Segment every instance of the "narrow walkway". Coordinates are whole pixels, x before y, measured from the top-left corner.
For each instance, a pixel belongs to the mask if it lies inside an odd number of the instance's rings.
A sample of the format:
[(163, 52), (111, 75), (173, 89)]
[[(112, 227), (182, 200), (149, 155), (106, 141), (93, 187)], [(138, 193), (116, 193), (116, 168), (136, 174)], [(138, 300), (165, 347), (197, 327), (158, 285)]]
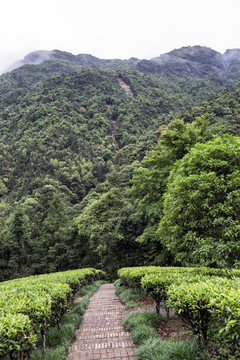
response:
[(113, 284), (103, 284), (92, 297), (89, 305), (84, 316), (83, 322), (77, 332), (77, 339), (70, 348), (68, 360), (136, 360), (134, 346), (129, 333), (124, 331), (123, 324), (127, 312), (116, 295), (115, 294), (115, 288)]

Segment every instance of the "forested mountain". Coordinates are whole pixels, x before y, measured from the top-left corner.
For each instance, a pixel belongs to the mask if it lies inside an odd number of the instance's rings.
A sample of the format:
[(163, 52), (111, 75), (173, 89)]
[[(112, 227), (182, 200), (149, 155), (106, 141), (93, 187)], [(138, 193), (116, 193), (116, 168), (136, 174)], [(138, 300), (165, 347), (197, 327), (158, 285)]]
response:
[(0, 76), (0, 225), (0, 279), (87, 266), (100, 267), (113, 273), (119, 267), (141, 264), (170, 264), (175, 260), (158, 240), (157, 227), (162, 215), (163, 197), (168, 175), (176, 160), (180, 159), (198, 142), (207, 142), (213, 135), (228, 133), (239, 136), (240, 106), (240, 88), (236, 84), (240, 79), (240, 50), (228, 50), (223, 56), (212, 49), (197, 46), (176, 50), (151, 60), (102, 60), (90, 55), (74, 55), (59, 51), (32, 53), (12, 67), (18, 67)]

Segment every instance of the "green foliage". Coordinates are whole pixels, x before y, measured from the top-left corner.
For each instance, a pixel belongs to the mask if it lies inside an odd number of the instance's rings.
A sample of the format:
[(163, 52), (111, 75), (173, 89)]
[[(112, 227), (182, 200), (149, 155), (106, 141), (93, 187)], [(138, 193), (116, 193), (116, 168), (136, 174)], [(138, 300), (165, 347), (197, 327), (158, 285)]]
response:
[(20, 356), (25, 356), (29, 354), (32, 349), (35, 345), (36, 341), (36, 335), (33, 330), (28, 316), (21, 313), (13, 314), (8, 312), (6, 313), (1, 313), (0, 320), (0, 337), (1, 341), (0, 348), (0, 353), (1, 357), (7, 354), (14, 356), (14, 354), (20, 354)]
[(225, 355), (234, 358), (238, 351), (239, 343), (239, 329), (237, 317), (238, 317), (239, 307), (237, 304), (239, 301), (239, 279), (235, 279), (229, 280), (221, 278), (212, 278), (207, 280), (189, 284), (172, 285), (169, 289), (168, 294), (169, 304), (172, 305), (191, 327), (200, 344), (202, 341), (206, 344), (209, 338), (213, 342), (218, 351), (222, 352), (225, 346)]
[(53, 328), (49, 329), (49, 330), (46, 334), (46, 346), (49, 347), (49, 346), (54, 347), (58, 346), (63, 344), (63, 338), (68, 344), (68, 341), (73, 341), (75, 337), (75, 328), (74, 324), (65, 324), (58, 328), (57, 327)]
[(170, 265), (173, 261), (171, 255), (162, 247), (158, 240), (157, 229), (160, 220), (163, 214), (163, 195), (166, 190), (168, 176), (174, 165), (175, 161), (181, 158), (198, 142), (203, 141), (208, 137), (207, 130), (208, 122), (203, 117), (198, 119), (194, 124), (184, 124), (183, 120), (177, 119), (170, 123), (168, 127), (164, 126), (159, 129), (161, 133), (158, 143), (145, 157), (143, 163), (144, 167), (137, 168), (131, 181), (133, 185), (130, 192), (137, 206), (137, 210), (136, 214), (140, 219), (144, 218), (146, 225), (142, 234), (137, 239), (138, 242), (147, 244), (148, 248), (148, 252), (155, 260), (155, 265)]
[(146, 274), (158, 272), (159, 268), (161, 267), (151, 266), (145, 266), (141, 267), (133, 267), (123, 268), (118, 270), (118, 275), (123, 285), (133, 288), (141, 289), (141, 280)]
[(147, 360), (165, 360), (170, 359), (174, 360), (176, 359), (183, 360), (187, 359), (194, 360), (199, 358), (199, 353), (195, 342), (180, 341), (176, 342), (171, 341), (167, 342), (160, 339), (158, 334), (157, 334), (156, 330), (161, 319), (156, 313), (149, 311), (141, 311), (130, 314), (126, 319), (124, 325), (127, 330), (131, 332), (132, 337), (137, 344), (140, 345), (137, 351), (138, 359)]
[(26, 213), (24, 208), (21, 206), (17, 206), (12, 213), (7, 222), (7, 228), (3, 234), (3, 238), (5, 238), (9, 241), (3, 244), (3, 251), (7, 252), (8, 264), (9, 270), (13, 277), (18, 277), (18, 274), (24, 275), (28, 275), (29, 255), (30, 250), (31, 252), (30, 239), (30, 230), (29, 219)]
[[(140, 267), (139, 269), (135, 268), (127, 268), (119, 270), (120, 278), (122, 273), (123, 278), (130, 279), (129, 284), (134, 285), (135, 274), (141, 274), (141, 279), (142, 289), (154, 298), (158, 307), (163, 300), (167, 307), (170, 306), (178, 315), (182, 317), (192, 330), (199, 347), (208, 349), (213, 346), (218, 352), (234, 358), (239, 346), (239, 277), (240, 273), (238, 269), (231, 272), (220, 269), (208, 268), (181, 268), (165, 267), (167, 268), (156, 267), (154, 272), (153, 267)], [(126, 322), (129, 330), (133, 328), (131, 324), (136, 322), (135, 313), (133, 313)], [(209, 348), (205, 347), (209, 341)], [(141, 339), (140, 335), (136, 337)]]
[(148, 339), (150, 338), (148, 337), (154, 337), (155, 333), (153, 329), (151, 327), (144, 324), (140, 325), (139, 325), (134, 329), (132, 330), (131, 335), (133, 340), (136, 344), (140, 344), (144, 341)]
[(200, 282), (188, 284), (179, 284), (179, 283), (172, 285), (168, 291), (167, 296), (169, 301), (168, 302), (169, 305), (174, 307), (178, 312), (186, 321), (190, 325), (200, 346), (202, 342), (206, 345), (207, 344), (208, 334), (207, 335), (211, 314), (211, 309), (210, 300), (214, 291), (213, 284), (206, 283)]
[[(67, 73), (62, 73), (62, 63), (52, 59), (44, 65), (23, 67), (3, 76), (0, 80), (1, 98), (0, 107), (1, 131), (0, 136), (1, 180), (2, 198), (4, 202), (9, 202), (13, 208), (14, 201), (21, 203), (23, 214), (26, 215), (25, 234), (28, 238), (28, 249), (23, 255), (29, 254), (22, 262), (16, 256), (6, 220), (0, 237), (2, 243), (0, 264), (2, 280), (19, 276), (71, 269), (81, 266), (91, 266), (99, 262), (98, 253), (107, 253), (105, 238), (99, 252), (89, 248), (89, 239), (86, 234), (78, 235), (74, 223), (75, 218), (82, 212), (87, 202), (86, 197), (95, 187), (99, 196), (117, 186), (121, 189), (128, 187), (133, 170), (145, 154), (146, 150), (156, 142), (154, 132), (162, 122), (158, 114), (168, 110), (169, 94), (163, 94), (159, 100), (159, 87), (165, 88), (166, 83), (126, 69), (121, 73), (113, 71), (104, 71), (97, 69), (84, 69), (74, 73), (69, 67)], [(118, 216), (120, 225), (115, 224), (109, 235), (113, 235), (117, 242), (127, 242), (134, 253), (138, 246), (133, 244), (134, 239), (138, 236), (141, 230), (136, 220), (130, 217), (133, 211), (125, 200), (123, 213)], [(133, 87), (136, 98), (130, 98), (119, 85), (118, 80), (120, 76)], [(112, 255), (112, 251), (103, 258), (101, 265), (105, 267)], [(123, 266), (122, 260), (127, 256), (120, 251), (119, 266)], [(147, 86), (153, 89), (151, 94), (145, 91)], [(48, 78), (57, 71), (62, 74)], [(116, 228), (124, 228), (124, 234)], [(10, 216), (6, 213), (6, 219)]]
[[(85, 308), (87, 307), (90, 298), (99, 287), (103, 281), (97, 281), (89, 285), (85, 286), (80, 290), (83, 296), (82, 301), (74, 303), (73, 308), (70, 313), (66, 313), (63, 317), (60, 325), (49, 328), (46, 332), (46, 352), (37, 350), (31, 354), (31, 359), (38, 360), (39, 358), (42, 360), (48, 359), (52, 359), (52, 356), (57, 356), (52, 354), (64, 354), (64, 360), (66, 357), (68, 352), (69, 346), (75, 338), (76, 334), (75, 332), (83, 318), (82, 316), (85, 312)], [(40, 338), (39, 340), (40, 344), (42, 341)]]
[(116, 271), (119, 267), (130, 263), (135, 264), (141, 257), (141, 248), (134, 242), (137, 229), (137, 224), (131, 219), (132, 207), (128, 200), (125, 197), (124, 192), (116, 188), (112, 188), (112, 189), (93, 200), (87, 205), (77, 220), (80, 236), (84, 236), (89, 239), (89, 243), (95, 254), (95, 261), (110, 274), (115, 275)]
[(203, 102), (198, 106), (193, 107), (190, 111), (184, 113), (183, 117), (184, 121), (190, 122), (194, 121), (196, 117), (204, 115), (210, 124), (209, 131), (214, 133), (221, 134), (228, 133), (239, 137), (239, 99), (240, 87), (238, 83), (235, 88), (230, 90), (226, 90), (221, 96), (217, 95), (211, 94), (208, 99)]
[(239, 203), (238, 199), (240, 154), (239, 149), (239, 139), (231, 136), (222, 136), (214, 139), (205, 144), (198, 144), (181, 160), (176, 163), (168, 179), (168, 187), (164, 199), (164, 215), (160, 222), (158, 234), (162, 242), (175, 256), (183, 264), (196, 264), (209, 265), (221, 267), (238, 265), (239, 257), (239, 244), (238, 240), (239, 234), (239, 224), (238, 211)]
[[(44, 336), (48, 327), (52, 324), (60, 324), (64, 314), (69, 307), (73, 294), (85, 284), (95, 279), (95, 277), (103, 276), (103, 273), (94, 269), (81, 269), (81, 270), (43, 275), (36, 277), (31, 277), (4, 282), (0, 284), (1, 295), (0, 300), (1, 314), (0, 319), (1, 347), (1, 356), (7, 355), (12, 356), (28, 356), (36, 343), (36, 334), (41, 333), (43, 336), (43, 342), (45, 346)], [(72, 333), (71, 328), (66, 326), (66, 334)]]
[(156, 330), (158, 326), (161, 319), (161, 316), (157, 315), (155, 312), (144, 310), (146, 311), (140, 311), (129, 314), (125, 320), (124, 324), (125, 328), (129, 331), (131, 331), (137, 327), (144, 325), (152, 328)]
[(237, 270), (229, 273), (221, 269), (207, 268), (161, 267), (147, 266), (149, 267), (122, 268), (117, 272), (122, 283), (128, 287), (141, 291), (144, 290), (148, 295), (152, 296), (156, 303), (156, 310), (158, 314), (160, 310), (160, 305), (163, 301), (168, 317), (169, 315), (169, 308), (167, 305), (167, 291), (172, 284), (191, 283), (198, 281), (206, 277), (215, 276), (222, 276), (226, 277), (239, 276), (239, 271)]
[[(47, 346), (46, 351), (40, 350), (36, 350), (31, 353), (30, 360), (65, 360), (67, 356), (69, 348), (70, 343), (75, 339), (75, 332), (79, 325), (82, 320), (82, 316), (84, 313), (90, 298), (98, 288), (101, 285), (102, 281), (96, 281), (90, 285), (82, 287), (81, 291), (84, 295), (81, 301), (74, 304), (73, 308), (71, 312), (64, 315), (62, 319), (61, 326), (52, 327), (46, 331), (46, 344)], [(40, 343), (42, 342), (40, 339)]]
[(114, 284), (116, 289), (116, 293), (119, 298), (120, 298), (121, 302), (122, 302), (126, 305), (128, 309), (131, 308), (137, 307), (139, 305), (139, 301), (142, 297), (141, 291), (131, 288), (122, 285), (120, 278), (114, 282)]
[(137, 354), (139, 360), (196, 360), (200, 358), (196, 344), (193, 342), (185, 342), (181, 341), (175, 342), (167, 342), (155, 337), (156, 338), (150, 338), (145, 341), (138, 349)]
[(31, 357), (32, 360), (65, 360), (68, 353), (67, 348), (63, 346), (59, 346), (55, 349), (52, 349), (46, 352), (42, 351), (44, 350), (39, 350), (33, 353), (33, 354)]

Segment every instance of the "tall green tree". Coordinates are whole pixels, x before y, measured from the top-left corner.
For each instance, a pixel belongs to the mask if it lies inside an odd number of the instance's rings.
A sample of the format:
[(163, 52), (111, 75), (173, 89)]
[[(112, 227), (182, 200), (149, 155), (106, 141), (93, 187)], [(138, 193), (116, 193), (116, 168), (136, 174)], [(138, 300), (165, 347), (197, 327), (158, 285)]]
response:
[(139, 230), (139, 226), (135, 219), (131, 217), (133, 210), (131, 203), (128, 200), (124, 191), (116, 188), (113, 188), (107, 192), (97, 196), (97, 198), (89, 202), (82, 213), (77, 220), (80, 235), (88, 238), (89, 242), (89, 246), (94, 252), (99, 266), (107, 271), (109, 274), (116, 275), (116, 270), (121, 267), (140, 264), (142, 260), (141, 251), (141, 246), (135, 242), (135, 238)]
[[(177, 119), (171, 122), (168, 126), (164, 126), (159, 129), (160, 137), (157, 145), (148, 153), (143, 161), (143, 166), (135, 170), (132, 182), (132, 187), (130, 192), (134, 201), (137, 206), (137, 210), (136, 215), (145, 222), (146, 226), (143, 233), (137, 239), (137, 241), (145, 243), (158, 242), (158, 237), (156, 233), (159, 222), (163, 214), (163, 195), (166, 189), (168, 176), (176, 160), (180, 159), (198, 142), (206, 141), (212, 135), (207, 133), (208, 123), (203, 116), (190, 124), (185, 122), (181, 119)], [(159, 251), (159, 245), (156, 245), (156, 251)]]
[(167, 188), (164, 198), (163, 216), (160, 222), (157, 234), (162, 242), (182, 265), (188, 265), (192, 264), (221, 267), (240, 266), (240, 260), (240, 174), (240, 139), (229, 135), (225, 135), (203, 144), (198, 144), (193, 148), (181, 160), (177, 161), (168, 179)]
[(29, 254), (31, 253), (30, 236), (30, 232), (29, 219), (25, 212), (24, 208), (19, 204), (11, 215), (7, 223), (7, 228), (4, 228), (6, 232), (4, 238), (5, 238), (4, 247), (8, 254), (8, 263), (7, 265), (11, 273), (11, 277), (18, 277), (29, 274)]
[(68, 214), (68, 203), (64, 201), (60, 194), (54, 186), (50, 185), (46, 185), (37, 191), (34, 198), (28, 198), (25, 202), (25, 207), (28, 209), (29, 217), (31, 221), (31, 242), (33, 249), (31, 255), (32, 271), (35, 273), (40, 273), (65, 270), (65, 263), (68, 264), (67, 258), (68, 254), (66, 242), (68, 238), (69, 219)]

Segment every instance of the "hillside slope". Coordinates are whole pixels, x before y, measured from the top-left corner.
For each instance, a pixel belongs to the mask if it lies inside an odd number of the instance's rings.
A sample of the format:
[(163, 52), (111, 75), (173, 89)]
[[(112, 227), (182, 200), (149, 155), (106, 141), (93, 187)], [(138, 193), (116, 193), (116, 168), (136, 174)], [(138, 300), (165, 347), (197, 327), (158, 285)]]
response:
[[(25, 64), (0, 77), (0, 215), (0, 261), (1, 279), (18, 276), (85, 266), (97, 266), (114, 272), (118, 266), (133, 265), (153, 258), (157, 251), (135, 241), (143, 233), (148, 224), (147, 216), (135, 216), (137, 209), (128, 192), (134, 171), (142, 165), (142, 161), (147, 151), (156, 145), (163, 129), (177, 117), (182, 117), (187, 124), (204, 115), (209, 122), (209, 133), (222, 133), (229, 132), (239, 135), (239, 86), (234, 90), (225, 90), (238, 81), (239, 68), (238, 51), (229, 50), (224, 56), (207, 48), (196, 47), (180, 49), (150, 61), (134, 59), (123, 61), (98, 59), (90, 55), (74, 55), (58, 51), (47, 53), (27, 56), (24, 61), (32, 64)], [(18, 275), (20, 253), (27, 253), (26, 263), (21, 267), (22, 272)]]

